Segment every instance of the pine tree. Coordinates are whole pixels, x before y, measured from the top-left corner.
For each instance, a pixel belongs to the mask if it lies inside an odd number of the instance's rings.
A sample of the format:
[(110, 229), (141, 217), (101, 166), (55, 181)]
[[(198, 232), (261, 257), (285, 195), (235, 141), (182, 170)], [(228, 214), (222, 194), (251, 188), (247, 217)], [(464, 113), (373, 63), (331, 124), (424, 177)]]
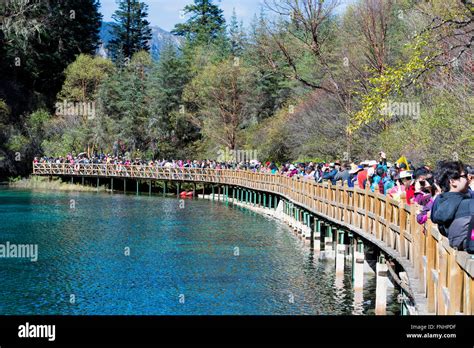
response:
[(151, 58), (148, 53), (142, 51), (134, 55), (127, 67), (123, 69), (119, 69), (102, 84), (99, 92), (99, 96), (101, 107), (101, 112), (111, 118), (113, 124), (111, 132), (115, 138), (114, 140), (120, 139), (124, 141), (129, 151), (133, 152), (139, 150), (143, 151), (146, 147), (146, 133), (148, 129), (147, 122), (149, 115), (149, 105), (152, 99), (150, 95), (150, 88), (148, 76), (145, 72), (151, 68), (152, 63)]
[(244, 51), (246, 42), (246, 37), (242, 22), (239, 24), (236, 13), (234, 7), (233, 13), (229, 27), (230, 48), (232, 55), (237, 57), (242, 55)]
[(64, 80), (64, 71), (67, 66), (75, 60), (78, 54), (95, 54), (100, 39), (99, 34), (102, 16), (99, 11), (99, 0), (91, 0), (83, 1), (79, 3), (74, 0), (65, 0), (63, 1), (50, 2), (50, 7), (45, 10), (51, 12), (52, 20), (41, 36), (41, 40), (34, 45), (32, 51), (38, 52), (38, 62), (39, 80), (45, 82), (42, 92), (52, 99), (56, 97), (57, 92), (59, 91)]
[[(2, 31), (5, 37), (5, 54), (1, 56), (0, 60), (7, 64), (5, 73), (2, 72), (2, 79), (5, 84), (13, 83), (15, 87), (5, 87), (0, 83), (0, 95), (3, 88), (7, 90), (18, 90), (24, 86), (25, 90), (20, 92), (10, 100), (6, 100), (10, 105), (18, 102), (18, 109), (13, 105), (13, 113), (23, 114), (23, 106), (32, 106), (30, 101), (22, 101), (21, 98), (30, 98), (38, 100), (38, 94), (45, 97), (44, 103), (50, 107), (54, 105), (56, 96), (64, 80), (64, 69), (75, 60), (79, 53), (94, 54), (99, 42), (99, 33), (101, 22), (101, 17), (98, 0), (86, 0), (79, 3), (74, 0), (64, 0), (51, 2), (9, 2), (3, 10), (19, 20), (8, 21), (9, 25), (4, 27)], [(22, 3), (27, 4), (25, 8), (15, 8)], [(10, 79), (8, 72), (13, 74)], [(16, 59), (19, 65), (15, 65)]]
[[(258, 17), (256, 14), (251, 24), (251, 28), (249, 38), (249, 43), (246, 48), (244, 59), (252, 66), (256, 67), (258, 77), (256, 87), (254, 92), (258, 94), (263, 101), (257, 112), (257, 119), (260, 120), (270, 117), (276, 113), (278, 109), (282, 107), (292, 94), (293, 83), (287, 79), (285, 75), (286, 71), (280, 68), (281, 64), (281, 58), (273, 52), (278, 49), (272, 46), (270, 38), (266, 29), (267, 25), (263, 10)], [(268, 55), (275, 59), (278, 68), (268, 65)]]
[(156, 157), (183, 157), (186, 146), (199, 137), (199, 131), (186, 120), (187, 107), (182, 100), (182, 96), (184, 88), (191, 79), (191, 73), (189, 65), (183, 54), (180, 54), (173, 42), (167, 41), (164, 46), (158, 63), (152, 74), (152, 93), (154, 97), (152, 101), (153, 112), (153, 116), (150, 120), (150, 132), (153, 136), (152, 141), (152, 146)]
[[(31, 111), (43, 108), (53, 112), (57, 94), (64, 80), (64, 69), (81, 53), (94, 54), (99, 41), (99, 33), (102, 15), (99, 13), (99, 0), (64, 0), (60, 1), (0, 1), (0, 19), (4, 18), (0, 31), (0, 98), (5, 101), (9, 108), (8, 120), (10, 135), (0, 135), (0, 154), (4, 151), (11, 154), (11, 148), (7, 151), (9, 141), (14, 140), (13, 134), (29, 134), (28, 122), (27, 118)], [(21, 163), (13, 161), (9, 169), (11, 174), (27, 173), (29, 169), (25, 163), (29, 163), (37, 142), (26, 138), (26, 144), (21, 150), (24, 159)]]
[(109, 43), (108, 48), (112, 58), (115, 62), (127, 59), (131, 59), (134, 53), (142, 50), (149, 51), (150, 47), (148, 42), (152, 39), (152, 34), (150, 24), (146, 19), (148, 15), (148, 5), (138, 0), (119, 0), (119, 8), (112, 17), (115, 21), (112, 28), (112, 34), (114, 38)]
[(192, 14), (191, 18), (185, 23), (176, 25), (172, 32), (173, 34), (187, 38), (193, 45), (208, 44), (215, 40), (218, 40), (225, 36), (225, 32), (226, 28), (225, 23), (225, 19), (223, 15), (223, 10), (221, 9), (210, 0), (195, 0), (193, 5), (187, 5), (184, 9), (184, 14)]

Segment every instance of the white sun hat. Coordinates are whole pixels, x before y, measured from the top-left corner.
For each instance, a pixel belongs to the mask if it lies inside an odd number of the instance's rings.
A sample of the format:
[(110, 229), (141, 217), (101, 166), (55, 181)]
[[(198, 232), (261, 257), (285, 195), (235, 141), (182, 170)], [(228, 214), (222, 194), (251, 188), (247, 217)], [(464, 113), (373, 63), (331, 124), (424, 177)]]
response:
[(408, 178), (413, 178), (413, 173), (410, 171), (403, 171), (399, 173), (399, 179)]

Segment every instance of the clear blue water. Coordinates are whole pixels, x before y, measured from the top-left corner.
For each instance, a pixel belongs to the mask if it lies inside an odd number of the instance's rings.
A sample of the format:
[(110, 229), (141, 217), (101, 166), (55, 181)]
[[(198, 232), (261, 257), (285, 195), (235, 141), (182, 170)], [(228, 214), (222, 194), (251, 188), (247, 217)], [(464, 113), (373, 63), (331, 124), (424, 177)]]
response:
[[(28, 259), (0, 258), (0, 314), (15, 315), (38, 314), (93, 315), (208, 315), (236, 314), (247, 315), (327, 314), (369, 314), (373, 312), (375, 280), (368, 275), (363, 296), (363, 304), (354, 305), (354, 296), (350, 286), (350, 268), (341, 280), (335, 278), (333, 261), (319, 259), (293, 235), (287, 227), (273, 220), (244, 209), (204, 200), (187, 200), (181, 209), (178, 199), (117, 194), (95, 193), (36, 192), (22, 190), (0, 189), (0, 243), (38, 244), (38, 262), (32, 262)], [(389, 299), (391, 307), (398, 307)], [(71, 303), (72, 294), (76, 301)]]

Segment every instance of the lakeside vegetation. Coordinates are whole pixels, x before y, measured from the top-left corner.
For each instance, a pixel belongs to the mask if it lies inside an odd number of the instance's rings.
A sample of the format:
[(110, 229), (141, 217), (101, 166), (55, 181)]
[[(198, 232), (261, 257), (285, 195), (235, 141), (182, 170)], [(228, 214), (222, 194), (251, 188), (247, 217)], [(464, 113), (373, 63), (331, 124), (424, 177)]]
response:
[(95, 192), (99, 191), (103, 192), (107, 191), (107, 186), (99, 186), (99, 190), (95, 187), (82, 185), (78, 183), (72, 184), (64, 181), (59, 177), (54, 177), (50, 179), (49, 177), (32, 176), (29, 178), (17, 178), (11, 179), (9, 183), (9, 187), (13, 188), (28, 189), (36, 190), (61, 191), (70, 191), (91, 192)]

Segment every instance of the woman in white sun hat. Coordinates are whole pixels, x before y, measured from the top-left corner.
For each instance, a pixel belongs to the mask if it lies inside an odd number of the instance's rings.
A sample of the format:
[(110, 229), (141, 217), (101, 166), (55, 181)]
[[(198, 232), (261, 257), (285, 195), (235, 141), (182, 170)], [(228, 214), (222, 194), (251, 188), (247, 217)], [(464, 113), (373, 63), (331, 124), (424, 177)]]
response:
[(388, 191), (389, 196), (396, 200), (400, 202), (402, 200), (402, 196), (405, 196), (406, 203), (410, 205), (414, 197), (415, 188), (414, 187), (413, 173), (410, 171), (403, 171), (395, 178), (397, 183), (393, 188)]

